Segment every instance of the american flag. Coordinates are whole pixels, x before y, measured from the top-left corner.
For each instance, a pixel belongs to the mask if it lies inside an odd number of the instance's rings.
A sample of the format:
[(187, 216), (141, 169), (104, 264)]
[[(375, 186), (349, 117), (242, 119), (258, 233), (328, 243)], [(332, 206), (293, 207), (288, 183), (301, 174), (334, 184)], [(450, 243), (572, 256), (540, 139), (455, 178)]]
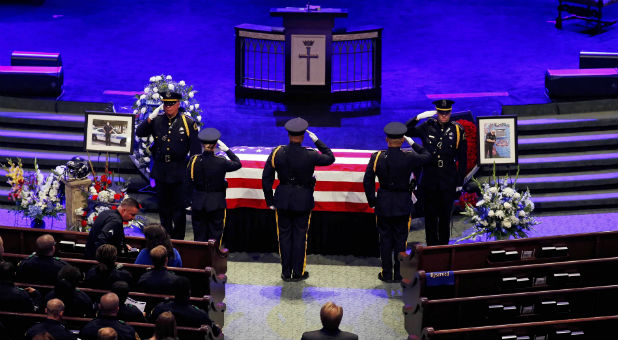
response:
[[(321, 167), (316, 167), (314, 174), (317, 180), (314, 193), (315, 205), (314, 210), (323, 211), (356, 212), (367, 212), (372, 213), (373, 209), (368, 206), (363, 187), (363, 176), (373, 150), (332, 149), (336, 159), (333, 165)], [(228, 173), (226, 177), (228, 182), (227, 197), (227, 209), (245, 207), (267, 209), (263, 194), (261, 181), (264, 165), (273, 148), (269, 147), (242, 147), (238, 146), (231, 148), (241, 160), (242, 166), (240, 170)], [(278, 185), (278, 180), (275, 180), (274, 188)]]

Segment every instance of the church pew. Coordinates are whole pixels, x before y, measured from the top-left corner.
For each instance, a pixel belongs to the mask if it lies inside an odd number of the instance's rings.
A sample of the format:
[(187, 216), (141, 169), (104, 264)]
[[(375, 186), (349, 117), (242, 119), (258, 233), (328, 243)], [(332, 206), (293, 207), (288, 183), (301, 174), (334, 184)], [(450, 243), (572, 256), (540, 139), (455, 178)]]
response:
[[(4, 239), (5, 247), (5, 251), (13, 253), (29, 254), (35, 251), (35, 242), (38, 237), (44, 234), (52, 234), (57, 243), (57, 255), (63, 257), (68, 257), (83, 258), (83, 254), (88, 235), (88, 233), (71, 231), (0, 226), (0, 235)], [(206, 242), (200, 242), (181, 240), (172, 240), (173, 247), (177, 249), (183, 261), (183, 267), (200, 269), (206, 267), (213, 267), (219, 275), (227, 273), (227, 261), (228, 253), (227, 249), (218, 249), (213, 240)], [(137, 249), (142, 249), (146, 247), (146, 242), (144, 238), (138, 237), (126, 237), (126, 243)], [(124, 255), (120, 254), (118, 262), (134, 263), (136, 254)]]
[(399, 254), (402, 276), (408, 280), (413, 280), (416, 271), (421, 270), (428, 272), (482, 268), (575, 260), (618, 256), (618, 231), (601, 232), (530, 238), (472, 243), (457, 245), (427, 246), (417, 245), (409, 253), (403, 252)]
[[(224, 325), (224, 314), (226, 307), (225, 303), (216, 303), (209, 294), (202, 297), (190, 297), (190, 303), (208, 312), (210, 318), (216, 323), (222, 326)], [(169, 300), (173, 300), (174, 296), (170, 295), (153, 294), (140, 292), (129, 292), (129, 297), (135, 300), (146, 302), (146, 307), (145, 309), (146, 315), (149, 315), (153, 307), (162, 302)], [(23, 283), (15, 283), (15, 285), (22, 288), (31, 287), (39, 291), (43, 297), (54, 288), (52, 285), (46, 285)], [(85, 293), (95, 302), (99, 301), (101, 296), (109, 292), (110, 291), (83, 287), (77, 287)], [(44, 312), (44, 306), (41, 306), (41, 312)]]
[(614, 315), (618, 314), (618, 305), (613, 302), (618, 301), (618, 285), (601, 286), (517, 293), (434, 300), (421, 298), (419, 305), (415, 308), (404, 308), (406, 330), (411, 334), (421, 335), (422, 328), (429, 327), (436, 329), (449, 329), (513, 323), (529, 322), (588, 317)]
[[(10, 325), (7, 329), (13, 339), (22, 339), (26, 330), (36, 323), (44, 320), (46, 316), (42, 314), (24, 313), (16, 313), (0, 311), (0, 321), (5, 325)], [(183, 327), (179, 326), (177, 329), (179, 339), (196, 340), (223, 340), (224, 335), (222, 334), (215, 338), (210, 327), (206, 326), (199, 328)], [(154, 334), (154, 324), (146, 323), (128, 322), (136, 331), (142, 339), (148, 339)], [(85, 318), (68, 317), (64, 317), (63, 321), (68, 330), (79, 332), (82, 327), (92, 319)]]
[[(618, 333), (618, 315), (608, 316), (535, 322), (507, 324), (492, 326), (473, 327), (456, 329), (436, 330), (429, 327), (424, 329), (421, 339), (424, 340), (537, 340), (584, 339), (589, 340), (614, 339)], [(416, 339), (412, 334), (408, 339)]]
[[(169, 267), (168, 269), (178, 275), (187, 277), (191, 283), (191, 295), (199, 297), (206, 295), (211, 295), (215, 302), (223, 302), (225, 295), (225, 284), (227, 277), (223, 274), (217, 275), (213, 269), (209, 267), (203, 269), (183, 268)], [(70, 258), (59, 258), (78, 268), (84, 273), (88, 271), (93, 266), (98, 263), (93, 260), (89, 260)], [(141, 275), (147, 271), (152, 266), (133, 264), (124, 264), (123, 268), (131, 273), (136, 282)], [(7, 261), (12, 261), (15, 265), (30, 255), (22, 254), (4, 253), (3, 258)]]

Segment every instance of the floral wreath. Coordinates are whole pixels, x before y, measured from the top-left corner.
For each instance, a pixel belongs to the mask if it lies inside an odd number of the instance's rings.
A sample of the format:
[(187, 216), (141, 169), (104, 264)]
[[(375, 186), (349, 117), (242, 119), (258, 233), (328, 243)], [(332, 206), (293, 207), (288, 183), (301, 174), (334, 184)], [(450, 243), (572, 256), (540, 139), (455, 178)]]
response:
[[(180, 107), (184, 109), (184, 113), (191, 117), (198, 126), (202, 127), (202, 110), (199, 103), (195, 97), (196, 92), (192, 85), (188, 85), (182, 80), (178, 82), (173, 81), (171, 75), (159, 75), (150, 77), (149, 82), (144, 89), (142, 94), (136, 94), (136, 101), (133, 106), (133, 114), (136, 115), (136, 126), (154, 112), (159, 112), (162, 108), (162, 103), (160, 93), (168, 91), (172, 91), (181, 94)], [(152, 136), (147, 137), (136, 137), (135, 142), (134, 156), (138, 164), (139, 168), (149, 172), (150, 168), (151, 155), (150, 146), (154, 140)]]

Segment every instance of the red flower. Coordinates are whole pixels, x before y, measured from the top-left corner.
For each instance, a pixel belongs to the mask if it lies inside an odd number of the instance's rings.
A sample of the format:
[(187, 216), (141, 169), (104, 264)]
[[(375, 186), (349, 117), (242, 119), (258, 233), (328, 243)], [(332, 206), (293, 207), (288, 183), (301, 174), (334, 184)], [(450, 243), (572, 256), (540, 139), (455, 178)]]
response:
[(121, 195), (119, 194), (115, 194), (114, 197), (115, 200), (119, 200), (121, 197)]
[(98, 216), (94, 216), (93, 219), (93, 221), (97, 221), (96, 220)]
[(112, 206), (111, 207), (112, 210), (117, 210), (117, 206), (114, 205)]
[(82, 220), (81, 223), (82, 226), (85, 227), (87, 226), (87, 221), (86, 220)]
[(88, 213), (89, 212), (85, 211), (83, 213), (83, 217), (86, 217)]
[(107, 182), (107, 184), (111, 184), (112, 183), (111, 179), (108, 179)]
[(98, 192), (102, 191), (101, 190), (101, 186), (99, 184), (95, 184), (95, 190)]
[(102, 175), (101, 178), (101, 180), (102, 182), (106, 182), (107, 178), (107, 176), (106, 175)]
[(92, 198), (93, 201), (96, 201), (98, 199), (98, 195), (93, 195)]

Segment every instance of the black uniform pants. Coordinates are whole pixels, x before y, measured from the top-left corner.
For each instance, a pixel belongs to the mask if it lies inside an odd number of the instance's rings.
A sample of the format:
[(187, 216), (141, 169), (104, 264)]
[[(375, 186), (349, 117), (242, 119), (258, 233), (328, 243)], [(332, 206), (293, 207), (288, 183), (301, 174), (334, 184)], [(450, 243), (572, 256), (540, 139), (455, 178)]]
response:
[(438, 245), (445, 245), (449, 243), (450, 235), (450, 222), (453, 205), (455, 198), (455, 192), (454, 188), (450, 190), (437, 190), (429, 188), (424, 188), (425, 229), (427, 246)]
[(277, 228), (279, 244), (279, 252), (281, 257), (282, 273), (284, 277), (299, 277), (304, 274), (306, 265), (307, 232), (308, 233), (310, 215), (311, 211), (299, 211), (277, 210)]
[(382, 267), (382, 274), (384, 279), (388, 280), (400, 278), (400, 264), (398, 260), (398, 253), (404, 251), (408, 235), (410, 216), (406, 215), (405, 216), (387, 217), (381, 216), (377, 216), (377, 227), (379, 238), (380, 255)]
[(185, 195), (184, 186), (182, 182), (176, 183), (162, 183), (157, 181), (156, 185), (157, 189), (157, 195), (159, 207), (159, 213), (161, 225), (165, 228), (173, 239), (184, 239), (186, 226)]
[(207, 212), (204, 210), (192, 210), (192, 223), (194, 235), (194, 240), (205, 242), (213, 238), (219, 245), (223, 234), (225, 219), (225, 209), (219, 209), (213, 211)]

